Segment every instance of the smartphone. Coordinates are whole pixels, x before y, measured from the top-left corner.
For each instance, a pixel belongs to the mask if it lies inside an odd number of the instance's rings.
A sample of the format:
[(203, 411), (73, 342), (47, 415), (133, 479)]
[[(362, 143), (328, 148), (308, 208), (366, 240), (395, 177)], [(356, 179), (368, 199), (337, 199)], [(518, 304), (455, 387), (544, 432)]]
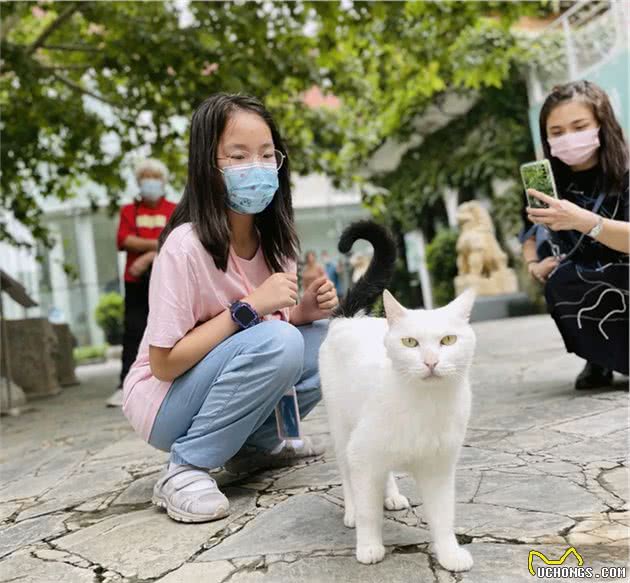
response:
[(292, 388), (282, 396), (275, 409), (277, 429), (278, 436), (282, 440), (293, 440), (291, 441), (301, 440), (301, 431), (299, 410), (297, 396), (295, 388)]
[(528, 195), (526, 190), (531, 188), (553, 197), (558, 198), (557, 191), (551, 165), (547, 158), (542, 160), (524, 164), (519, 168), (529, 207), (534, 208), (548, 208), (547, 204), (534, 197)]

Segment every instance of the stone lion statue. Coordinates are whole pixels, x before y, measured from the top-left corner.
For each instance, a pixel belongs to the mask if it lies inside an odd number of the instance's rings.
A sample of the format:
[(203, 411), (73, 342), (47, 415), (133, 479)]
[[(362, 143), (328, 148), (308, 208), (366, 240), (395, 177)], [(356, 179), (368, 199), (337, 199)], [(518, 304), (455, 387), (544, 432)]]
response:
[(478, 201), (470, 201), (459, 206), (457, 217), (460, 230), (456, 248), (458, 255), (457, 259), (458, 275), (455, 279), (455, 284), (457, 295), (469, 287), (474, 287), (479, 295), (497, 295), (517, 292), (517, 280), (514, 271), (507, 267), (507, 256), (500, 247), (495, 235), (494, 226), (487, 210)]

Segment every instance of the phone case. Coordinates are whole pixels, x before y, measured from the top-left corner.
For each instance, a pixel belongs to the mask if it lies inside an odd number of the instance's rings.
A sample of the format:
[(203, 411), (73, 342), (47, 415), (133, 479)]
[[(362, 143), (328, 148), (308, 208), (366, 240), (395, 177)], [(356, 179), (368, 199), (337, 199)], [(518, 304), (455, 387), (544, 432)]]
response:
[(301, 430), (299, 410), (296, 391), (294, 387), (283, 395), (275, 409), (278, 437), (283, 440), (301, 440)]
[(527, 189), (534, 189), (550, 196), (558, 198), (557, 191), (551, 165), (548, 159), (544, 159), (539, 161), (523, 164), (520, 168), (521, 177), (526, 194), (528, 205), (533, 208), (546, 208), (548, 205), (534, 197), (530, 197), (527, 193)]

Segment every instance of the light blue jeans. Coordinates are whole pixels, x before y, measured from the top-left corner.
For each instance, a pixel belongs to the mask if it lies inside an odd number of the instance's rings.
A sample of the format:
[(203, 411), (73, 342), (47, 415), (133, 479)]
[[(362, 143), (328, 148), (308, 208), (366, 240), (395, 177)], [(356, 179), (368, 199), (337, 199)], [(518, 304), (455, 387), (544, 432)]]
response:
[(318, 358), (319, 348), (327, 330), (327, 320), (321, 320), (299, 328), (281, 320), (271, 320), (234, 334), (213, 349), (196, 365), (173, 382), (158, 412), (148, 442), (159, 450), (170, 451), (172, 462), (206, 468), (215, 468), (223, 465), (245, 444), (264, 449), (271, 449), (279, 443), (276, 427), (274, 408), (284, 393), (292, 387), (296, 387), (301, 418), (305, 417), (315, 406), (321, 398)]

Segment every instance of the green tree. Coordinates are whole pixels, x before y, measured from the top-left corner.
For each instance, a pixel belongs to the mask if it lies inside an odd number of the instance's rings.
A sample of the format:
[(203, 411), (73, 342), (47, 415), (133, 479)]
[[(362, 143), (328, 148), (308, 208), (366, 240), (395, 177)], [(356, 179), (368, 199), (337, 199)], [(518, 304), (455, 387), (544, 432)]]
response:
[[(186, 121), (197, 104), (214, 91), (250, 92), (265, 99), (283, 124), (291, 127), (288, 134), (290, 149), (296, 153), (294, 167), (299, 170), (318, 157), (312, 154), (314, 133), (311, 127), (318, 127), (318, 141), (325, 143), (334, 126), (327, 110), (311, 110), (297, 97), (320, 79), (310, 54), (316, 47), (316, 39), (302, 34), (307, 12), (301, 4), (264, 5), (259, 3), (206, 2), (189, 4), (191, 23), (182, 27), (180, 13), (171, 2), (2, 2), (0, 97), (2, 112), (2, 203), (44, 243), (48, 235), (42, 224), (38, 197), (55, 196), (63, 200), (74, 195), (78, 186), (91, 181), (106, 188), (115, 209), (123, 180), (127, 152), (145, 144), (151, 145), (152, 154), (164, 160), (175, 175), (176, 184), (183, 174), (186, 160)], [(4, 224), (0, 222), (0, 239), (11, 239)], [(120, 144), (113, 153), (102, 146), (108, 141)], [(172, 123), (179, 117), (184, 123)]]
[[(541, 2), (465, 2), (451, 0), (419, 2), (246, 2), (190, 2), (189, 22), (182, 24), (182, 15), (172, 2), (2, 2), (0, 94), (2, 113), (2, 203), (43, 242), (46, 238), (37, 197), (44, 196), (70, 197), (89, 180), (106, 188), (115, 209), (129, 152), (145, 143), (170, 166), (180, 187), (185, 165), (186, 122), (195, 106), (209, 94), (218, 90), (248, 92), (263, 98), (278, 119), (290, 147), (292, 167), (299, 172), (322, 171), (342, 184), (364, 180), (363, 169), (373, 153), (387, 140), (404, 141), (417, 130), (412, 123), (431, 104), (450, 91), (466, 93), (500, 88), (523, 53), (510, 29), (520, 16), (541, 13)], [(334, 93), (340, 100), (339, 108), (307, 108), (301, 96), (313, 84)], [(112, 150), (102, 147), (108, 141), (120, 145)], [(10, 237), (0, 221), (0, 238)]]
[[(480, 92), (476, 102), (467, 114), (455, 117), (443, 127), (427, 136), (420, 145), (407, 151), (395, 171), (373, 177), (373, 182), (386, 189), (389, 194), (385, 197), (378, 195), (367, 198), (376, 215), (385, 215), (402, 223), (406, 231), (419, 227), (432, 238), (434, 233), (430, 224), (436, 217), (445, 223), (446, 219), (441, 196), (446, 187), (459, 193), (460, 202), (481, 196), (492, 199), (495, 222), (500, 235), (512, 235), (518, 230), (523, 199), (523, 190), (520, 184), (519, 165), (533, 159), (534, 155), (527, 118), (527, 96), (524, 84), (515, 69), (500, 88), (491, 87)], [(494, 180), (512, 181), (505, 191), (496, 193), (493, 187)]]

